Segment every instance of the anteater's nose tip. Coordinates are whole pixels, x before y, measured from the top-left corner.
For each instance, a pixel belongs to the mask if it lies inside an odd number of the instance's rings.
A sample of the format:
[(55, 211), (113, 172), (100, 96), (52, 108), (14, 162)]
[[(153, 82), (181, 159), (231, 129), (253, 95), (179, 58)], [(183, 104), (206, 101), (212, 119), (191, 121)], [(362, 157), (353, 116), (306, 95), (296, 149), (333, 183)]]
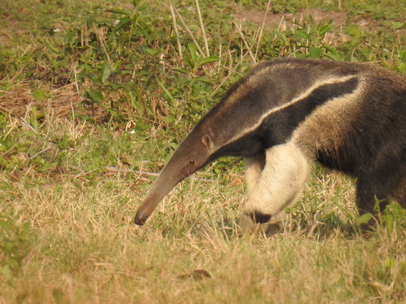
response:
[(135, 224), (140, 226), (144, 225), (148, 218), (149, 217), (140, 212), (137, 212), (136, 216), (135, 217), (134, 222)]

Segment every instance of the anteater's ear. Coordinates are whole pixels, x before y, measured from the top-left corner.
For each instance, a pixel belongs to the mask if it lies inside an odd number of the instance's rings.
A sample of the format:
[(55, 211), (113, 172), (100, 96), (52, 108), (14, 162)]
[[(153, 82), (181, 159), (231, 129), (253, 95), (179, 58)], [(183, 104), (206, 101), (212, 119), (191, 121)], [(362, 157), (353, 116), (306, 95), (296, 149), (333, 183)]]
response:
[(211, 138), (208, 134), (205, 134), (202, 138), (201, 140), (203, 144), (206, 148), (209, 151), (213, 149), (213, 142)]

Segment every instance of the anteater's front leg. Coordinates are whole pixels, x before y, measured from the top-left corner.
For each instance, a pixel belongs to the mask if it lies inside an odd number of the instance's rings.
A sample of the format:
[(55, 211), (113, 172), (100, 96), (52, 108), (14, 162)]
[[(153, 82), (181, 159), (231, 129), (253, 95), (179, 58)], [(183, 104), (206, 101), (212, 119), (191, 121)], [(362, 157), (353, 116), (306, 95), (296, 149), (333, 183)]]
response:
[(278, 221), (283, 213), (283, 209), (295, 201), (299, 198), (304, 185), (310, 172), (310, 162), (293, 142), (289, 142), (285, 144), (275, 146), (266, 151), (265, 156), (258, 156), (248, 159), (246, 167), (246, 175), (248, 194), (248, 199), (245, 206), (243, 215), (240, 220), (240, 227), (243, 232), (253, 232), (261, 230), (267, 233), (271, 232), (274, 228), (273, 224)]
[(258, 184), (260, 180), (262, 173), (263, 170), (265, 166), (266, 157), (265, 153), (260, 153), (255, 156), (248, 158), (245, 159), (245, 179), (247, 186), (247, 191), (248, 197), (252, 196), (256, 190)]

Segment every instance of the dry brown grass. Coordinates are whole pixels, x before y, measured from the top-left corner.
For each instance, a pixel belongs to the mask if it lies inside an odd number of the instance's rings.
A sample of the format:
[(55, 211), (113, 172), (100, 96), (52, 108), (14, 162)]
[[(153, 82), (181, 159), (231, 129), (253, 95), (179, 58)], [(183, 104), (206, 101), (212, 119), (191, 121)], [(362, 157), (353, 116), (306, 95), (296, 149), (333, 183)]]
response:
[[(131, 223), (138, 202), (144, 193), (145, 181), (136, 182), (137, 174), (99, 176), (89, 180), (82, 176), (77, 177), (67, 174), (45, 175), (27, 171), (12, 182), (8, 173), (2, 172), (0, 176), (4, 197), (8, 197), (1, 205), (1, 214), (8, 214), (18, 219), (18, 223), (29, 222), (31, 226), (32, 242), (20, 269), (9, 283), (1, 279), (0, 303), (232, 303), (308, 303), (365, 302), (400, 303), (405, 300), (406, 240), (404, 231), (389, 233), (383, 229), (368, 240), (356, 234), (347, 225), (353, 225), (355, 213), (347, 204), (352, 205), (352, 182), (338, 175), (319, 172), (312, 177), (301, 201), (293, 209), (282, 232), (269, 239), (259, 236), (238, 236), (235, 225), (244, 195), (242, 176), (233, 172), (220, 183), (216, 181), (190, 180), (176, 188), (144, 227), (137, 227)], [(59, 125), (78, 137), (87, 131), (59, 121)], [(350, 223), (327, 222), (333, 212), (341, 221)], [(49, 133), (58, 132), (58, 128), (49, 128)]]

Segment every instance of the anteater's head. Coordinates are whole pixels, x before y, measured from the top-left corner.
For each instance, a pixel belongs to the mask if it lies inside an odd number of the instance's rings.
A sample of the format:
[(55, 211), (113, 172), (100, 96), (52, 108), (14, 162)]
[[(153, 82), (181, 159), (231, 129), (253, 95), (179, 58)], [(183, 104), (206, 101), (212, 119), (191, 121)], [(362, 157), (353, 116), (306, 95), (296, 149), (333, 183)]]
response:
[(167, 195), (169, 191), (175, 187), (181, 181), (208, 163), (211, 159), (213, 148), (213, 142), (211, 136), (207, 134), (203, 134), (195, 129), (182, 143), (175, 152), (149, 191), (147, 195), (138, 209), (135, 219), (135, 223), (138, 225), (143, 225), (162, 199)]

